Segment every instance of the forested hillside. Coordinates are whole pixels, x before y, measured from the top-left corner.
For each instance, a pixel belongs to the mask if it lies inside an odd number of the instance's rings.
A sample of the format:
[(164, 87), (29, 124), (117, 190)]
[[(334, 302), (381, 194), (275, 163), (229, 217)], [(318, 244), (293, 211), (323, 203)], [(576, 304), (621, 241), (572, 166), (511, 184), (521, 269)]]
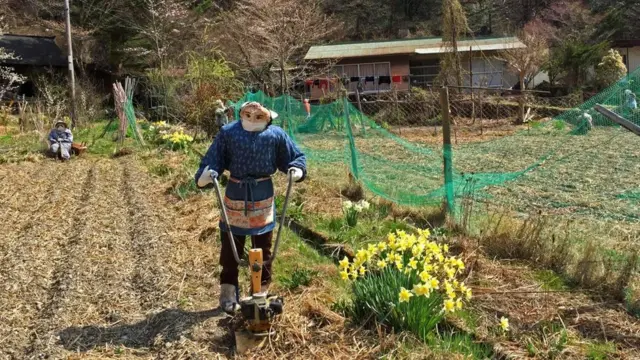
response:
[[(305, 0), (259, 0), (247, 1), (223, 0), (72, 0), (71, 6), (78, 61), (116, 69), (122, 68), (135, 70), (164, 65), (184, 55), (187, 50), (210, 49), (213, 43), (231, 59), (249, 66), (251, 54), (245, 54), (226, 36), (238, 32), (257, 37), (268, 36), (269, 28), (263, 25), (271, 20), (276, 28), (287, 16), (292, 23), (289, 29), (297, 30), (296, 26), (308, 26), (312, 34), (314, 29), (323, 35), (298, 33), (290, 40), (306, 45), (309, 35), (314, 42), (349, 40), (384, 39), (441, 35), (442, 1), (426, 0)], [(546, 12), (555, 7), (582, 2), (551, 0), (481, 0), (477, 1), (462, 1), (469, 23), (469, 31), (477, 35), (498, 35), (515, 32), (533, 19), (547, 19)], [(64, 32), (63, 0), (2, 0), (1, 11), (5, 25), (5, 32), (25, 34), (45, 34), (60, 35)], [(607, 39), (624, 37), (632, 39), (639, 28), (640, 2), (633, 0), (597, 0), (583, 3), (586, 13), (570, 9), (553, 20), (571, 26), (576, 17), (585, 15), (604, 25), (598, 32)], [(326, 31), (338, 21), (340, 31)], [(277, 17), (278, 9), (285, 10), (281, 12), (282, 18)]]

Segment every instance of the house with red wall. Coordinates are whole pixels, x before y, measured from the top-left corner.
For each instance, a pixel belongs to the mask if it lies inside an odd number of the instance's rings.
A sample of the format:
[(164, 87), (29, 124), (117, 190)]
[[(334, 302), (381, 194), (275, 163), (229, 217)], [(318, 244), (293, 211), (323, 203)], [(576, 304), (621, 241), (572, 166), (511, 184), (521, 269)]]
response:
[[(332, 61), (336, 63), (326, 75), (306, 80), (307, 97), (313, 100), (319, 99), (340, 88), (338, 82), (343, 83), (350, 93), (368, 94), (389, 91), (393, 89), (400, 91), (407, 91), (414, 87), (426, 87), (432, 85), (440, 70), (440, 62), (444, 54), (452, 50), (443, 43), (441, 37), (346, 43), (312, 46), (304, 58), (308, 61)], [(458, 42), (458, 48), (465, 71), (464, 80), (466, 86), (503, 88), (515, 85), (518, 81), (517, 76), (508, 71), (507, 64), (499, 56), (501, 50), (513, 48), (525, 48), (524, 44), (516, 37), (493, 37), (489, 38), (465, 39)]]

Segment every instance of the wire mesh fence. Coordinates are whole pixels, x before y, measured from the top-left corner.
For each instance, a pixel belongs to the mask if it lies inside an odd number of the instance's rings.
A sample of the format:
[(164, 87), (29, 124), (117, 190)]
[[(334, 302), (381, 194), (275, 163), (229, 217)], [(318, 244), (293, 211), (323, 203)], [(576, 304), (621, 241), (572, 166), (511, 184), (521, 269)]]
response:
[[(499, 206), (517, 214), (544, 214), (582, 223), (585, 236), (596, 227), (603, 237), (614, 229), (640, 234), (640, 149), (637, 137), (592, 110), (597, 102), (634, 121), (637, 110), (629, 108), (629, 89), (633, 95), (637, 90), (628, 81), (614, 86), (584, 104), (579, 94), (556, 98), (533, 92), (522, 93), (501, 89), (450, 89), (448, 112), (452, 121), (452, 147), (453, 167), (452, 176), (446, 182), (443, 172), (442, 119), (443, 110), (439, 89), (413, 90), (409, 92), (392, 91), (373, 95), (343, 97), (331, 103), (306, 107), (304, 103), (288, 96), (272, 98), (262, 93), (247, 93), (236, 105), (249, 101), (258, 101), (280, 113), (280, 123), (303, 149), (311, 161), (333, 164), (345, 164), (353, 175), (372, 193), (399, 204), (417, 206), (442, 204), (447, 187), (452, 189), (458, 211), (469, 202)], [(520, 104), (524, 104), (526, 124), (513, 125), (520, 115)], [(591, 114), (593, 120), (588, 123), (584, 113)]]

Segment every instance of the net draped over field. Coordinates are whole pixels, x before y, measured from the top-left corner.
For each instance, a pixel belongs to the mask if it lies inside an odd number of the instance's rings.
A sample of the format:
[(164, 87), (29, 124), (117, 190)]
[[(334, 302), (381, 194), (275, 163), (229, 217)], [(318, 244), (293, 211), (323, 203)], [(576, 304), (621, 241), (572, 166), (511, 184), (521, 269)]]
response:
[[(535, 122), (503, 136), (477, 138), (471, 142), (464, 141), (453, 145), (453, 187), (457, 205), (465, 196), (503, 205), (523, 213), (540, 212), (636, 223), (640, 220), (640, 138), (593, 110), (594, 104), (600, 104), (640, 126), (640, 111), (629, 109), (626, 89), (639, 93), (639, 70), (577, 107), (554, 107), (558, 114), (552, 121), (541, 123)], [(437, 128), (423, 127), (419, 129), (402, 128), (399, 135), (386, 130), (394, 117), (422, 119), (418, 124), (437, 125), (440, 120), (440, 109), (438, 92), (413, 102), (389, 101), (379, 102), (375, 112), (369, 111), (372, 103), (362, 102), (359, 107), (342, 98), (325, 105), (312, 105), (309, 117), (302, 102), (287, 95), (273, 98), (261, 92), (249, 93), (233, 105), (237, 110), (245, 101), (257, 101), (279, 113), (278, 123), (289, 133), (311, 161), (330, 164), (346, 164), (352, 173), (372, 192), (398, 204), (416, 206), (441, 204), (445, 196), (441, 134), (432, 134)], [(476, 117), (489, 117), (491, 106), (516, 108), (508, 115), (512, 121), (517, 111), (517, 98), (507, 100), (499, 95), (489, 99), (471, 96), (463, 91), (451, 94), (451, 114), (457, 124), (475, 122)], [(431, 140), (408, 141), (419, 131), (430, 134)], [(594, 128), (590, 130), (583, 116), (586, 111), (592, 116)], [(549, 106), (533, 105), (527, 101), (532, 110), (544, 112)]]

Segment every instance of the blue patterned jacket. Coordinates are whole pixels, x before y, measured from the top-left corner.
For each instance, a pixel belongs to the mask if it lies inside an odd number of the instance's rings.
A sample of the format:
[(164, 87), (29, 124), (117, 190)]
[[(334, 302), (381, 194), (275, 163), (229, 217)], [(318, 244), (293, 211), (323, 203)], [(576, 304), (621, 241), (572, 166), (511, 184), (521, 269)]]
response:
[[(269, 177), (279, 170), (285, 174), (292, 167), (300, 168), (303, 172), (303, 177), (299, 181), (303, 181), (307, 173), (305, 156), (282, 128), (271, 124), (262, 132), (249, 132), (243, 129), (240, 121), (235, 121), (227, 125), (223, 126), (202, 160), (195, 176), (196, 183), (206, 166), (220, 174), (226, 170), (230, 172), (232, 178), (236, 179), (240, 182), (229, 181), (226, 190), (226, 198), (232, 202), (237, 201), (244, 201), (244, 209), (250, 208), (261, 201), (272, 198), (274, 194), (271, 180), (258, 182), (254, 180)], [(239, 235), (257, 235), (273, 230), (274, 223), (260, 225), (253, 229), (241, 229), (232, 227), (232, 233)], [(225, 226), (221, 224), (223, 231)]]

